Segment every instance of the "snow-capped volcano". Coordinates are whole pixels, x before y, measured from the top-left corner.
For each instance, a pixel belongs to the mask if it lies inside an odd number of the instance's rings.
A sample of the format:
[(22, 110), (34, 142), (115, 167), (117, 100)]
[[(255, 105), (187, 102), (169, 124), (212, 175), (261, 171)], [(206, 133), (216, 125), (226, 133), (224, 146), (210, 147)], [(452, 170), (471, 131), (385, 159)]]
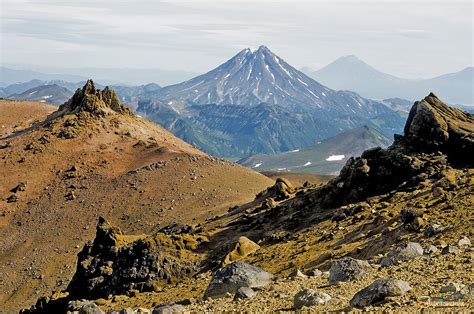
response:
[(182, 83), (162, 88), (150, 100), (144, 99), (138, 103), (137, 113), (163, 125), (179, 137), (213, 155), (239, 157), (259, 153), (272, 153), (291, 150), (309, 145), (343, 131), (364, 125), (373, 126), (389, 136), (403, 128), (403, 119), (400, 115), (381, 103), (364, 98), (350, 91), (336, 91), (324, 86), (297, 70), (263, 45), (256, 50), (244, 49), (228, 61), (209, 72)]
[(241, 51), (225, 63), (207, 73), (182, 83), (164, 88), (161, 94), (161, 98), (191, 104), (220, 104), (253, 105), (261, 103), (276, 104), (285, 107), (297, 105), (323, 106), (324, 99), (331, 90), (313, 80), (287, 63), (264, 46), (260, 46), (257, 50), (252, 51), (248, 48)]

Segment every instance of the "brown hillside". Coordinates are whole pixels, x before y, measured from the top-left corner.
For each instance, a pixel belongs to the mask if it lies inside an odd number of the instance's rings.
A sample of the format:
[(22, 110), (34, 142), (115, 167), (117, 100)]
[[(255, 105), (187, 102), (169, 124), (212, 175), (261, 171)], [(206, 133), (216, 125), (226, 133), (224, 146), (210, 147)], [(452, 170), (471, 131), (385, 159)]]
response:
[(210, 157), (182, 141), (155, 124), (136, 116), (120, 104), (114, 91), (107, 88), (100, 92), (90, 80), (82, 90), (78, 90), (71, 100), (52, 113), (52, 107), (40, 103), (0, 101), (0, 249), (0, 303), (3, 309), (14, 310), (31, 305), (38, 296), (50, 291), (64, 288), (74, 272), (75, 257), (84, 243), (94, 237), (94, 225), (101, 214), (128, 233), (152, 232), (169, 223), (192, 224), (225, 211), (231, 206), (251, 200), (257, 192), (272, 184), (271, 179), (231, 163)]

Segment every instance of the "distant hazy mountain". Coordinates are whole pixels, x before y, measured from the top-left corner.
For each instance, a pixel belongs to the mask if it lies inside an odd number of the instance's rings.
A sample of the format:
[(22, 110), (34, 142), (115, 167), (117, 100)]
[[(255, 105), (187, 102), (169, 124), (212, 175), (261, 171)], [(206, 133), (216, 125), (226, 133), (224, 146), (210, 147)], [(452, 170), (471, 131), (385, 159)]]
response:
[[(75, 68), (55, 67), (36, 65), (37, 66), (21, 65), (9, 66), (5, 66), (10, 69), (27, 70), (32, 70), (36, 75), (21, 81), (28, 81), (32, 79), (49, 80), (64, 80), (73, 82), (84, 81), (89, 78), (107, 85), (141, 85), (151, 83), (157, 83), (163, 86), (178, 83), (198, 75), (198, 73), (189, 71), (173, 70), (165, 70), (158, 68), (108, 68), (86, 67)], [(52, 77), (48, 74), (48, 77), (44, 77), (44, 73), (56, 73)], [(74, 76), (74, 79), (65, 78), (68, 76)], [(11, 84), (9, 81), (5, 85)]]
[(257, 171), (305, 172), (324, 174), (337, 174), (351, 156), (359, 156), (364, 150), (375, 147), (386, 147), (391, 144), (392, 140), (386, 137), (381, 133), (374, 129), (365, 126), (347, 131), (330, 138), (323, 140), (317, 144), (309, 147), (272, 155), (266, 155), (260, 154), (239, 160), (238, 163), (247, 167), (252, 168)]
[(469, 67), (459, 72), (444, 75), (430, 79), (418, 80), (413, 80), (400, 78), (379, 71), (366, 63), (355, 56), (351, 55), (340, 58), (320, 70), (308, 73), (309, 76), (326, 85), (337, 90), (351, 90), (361, 94), (362, 96), (372, 98), (379, 99), (399, 97), (414, 100), (420, 99), (430, 92), (433, 92), (445, 101), (450, 103), (467, 104), (474, 104), (473, 88), (474, 84), (474, 68)]
[(257, 153), (274, 153), (303, 147), (346, 130), (365, 125), (376, 128), (388, 136), (400, 131), (405, 121), (399, 114), (382, 103), (366, 99), (353, 92), (335, 91), (320, 84), (296, 69), (262, 45), (257, 51), (245, 49), (223, 64), (209, 72), (182, 83), (163, 88), (153, 95), (140, 99), (137, 109), (138, 113), (159, 122), (177, 135), (207, 152), (215, 155), (240, 157)]
[(18, 94), (9, 95), (8, 98), (12, 99), (21, 100), (25, 100), (42, 102), (46, 102), (57, 105), (61, 105), (70, 98), (71, 98), (74, 92), (63, 87), (54, 84), (52, 85), (43, 85), (31, 88), (26, 91), (22, 93)]
[(60, 80), (76, 82), (77, 81), (84, 81), (88, 78), (81, 76), (77, 75), (63, 74), (53, 74), (45, 73), (34, 71), (13, 69), (5, 67), (0, 67), (0, 81), (7, 85), (18, 83), (22, 83), (34, 80), (48, 81), (53, 80)]

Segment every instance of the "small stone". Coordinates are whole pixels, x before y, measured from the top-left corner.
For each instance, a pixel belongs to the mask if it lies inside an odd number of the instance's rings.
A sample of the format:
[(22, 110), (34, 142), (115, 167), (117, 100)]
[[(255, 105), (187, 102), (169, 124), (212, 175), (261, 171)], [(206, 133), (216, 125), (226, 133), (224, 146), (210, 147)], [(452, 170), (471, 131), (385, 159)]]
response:
[(134, 314), (134, 310), (131, 308), (127, 308), (120, 310), (120, 314)]
[(433, 189), (433, 196), (436, 198), (441, 196), (445, 194), (445, 192), (443, 188), (438, 186)]
[(234, 300), (243, 299), (250, 299), (254, 297), (257, 293), (251, 288), (247, 287), (240, 287), (237, 291), (234, 297)]
[(323, 272), (318, 269), (316, 269), (309, 271), (307, 274), (308, 276), (313, 277), (317, 277), (322, 276)]
[(144, 308), (138, 308), (136, 309), (135, 309), (134, 313), (137, 314), (151, 314), (151, 310)]
[(290, 278), (295, 279), (303, 279), (307, 278), (307, 275), (306, 275), (299, 270), (300, 269), (296, 269), (290, 274)]
[(449, 245), (447, 246), (442, 249), (442, 253), (443, 255), (450, 254), (457, 254), (459, 251), (458, 247), (454, 245)]
[(471, 242), (469, 238), (465, 236), (461, 238), (458, 242), (458, 246), (461, 247), (469, 247), (471, 246)]
[(433, 245), (427, 245), (429, 246), (425, 248), (424, 251), (425, 254), (432, 255), (438, 253), (439, 251), (437, 247)]
[(300, 309), (305, 306), (306, 307), (310, 307), (319, 304), (323, 304), (331, 300), (331, 296), (326, 293), (322, 292), (317, 292), (311, 289), (307, 288), (304, 288), (298, 292), (294, 297), (293, 304), (295, 309)]

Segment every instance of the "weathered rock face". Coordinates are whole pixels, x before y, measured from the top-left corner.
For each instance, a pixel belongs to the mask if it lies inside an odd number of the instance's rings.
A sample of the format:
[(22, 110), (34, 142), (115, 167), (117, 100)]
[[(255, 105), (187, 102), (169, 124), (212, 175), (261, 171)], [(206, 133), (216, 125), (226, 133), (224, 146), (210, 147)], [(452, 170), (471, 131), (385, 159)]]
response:
[(119, 113), (130, 115), (134, 114), (121, 103), (115, 91), (107, 87), (103, 90), (96, 89), (92, 80), (88, 80), (82, 89), (77, 89), (72, 98), (62, 105), (59, 108), (58, 112), (76, 113), (83, 112), (87, 112), (93, 115), (101, 116), (105, 115), (109, 111), (113, 111)]
[[(96, 237), (93, 243), (87, 244), (78, 255), (78, 263), (76, 272), (67, 289), (72, 298), (90, 298), (94, 299), (112, 294), (121, 294), (131, 289), (136, 289), (142, 291), (152, 291), (155, 284), (162, 280), (167, 280), (191, 274), (197, 270), (198, 266), (196, 255), (189, 250), (195, 239), (190, 235), (181, 235), (170, 237), (163, 234), (158, 234), (152, 237), (145, 237), (139, 238), (132, 236), (125, 236), (118, 228), (112, 227), (105, 219), (100, 218), (97, 227)], [(189, 236), (189, 240), (182, 238)]]
[(451, 165), (474, 166), (474, 116), (470, 114), (448, 106), (441, 102), (433, 93), (423, 100), (415, 103), (411, 111), (405, 127), (405, 134), (401, 136), (395, 136), (395, 143), (387, 149), (375, 148), (364, 152), (361, 157), (349, 159), (338, 177), (333, 180), (321, 190), (322, 206), (327, 207), (335, 207), (345, 204), (358, 201), (371, 196), (385, 193), (401, 186), (413, 186), (428, 178), (438, 176)]
[(224, 297), (228, 293), (235, 294), (240, 287), (258, 288), (263, 287), (271, 283), (273, 279), (273, 275), (257, 267), (242, 262), (238, 262), (229, 265), (214, 272), (213, 277), (203, 297), (214, 297), (212, 298)]

